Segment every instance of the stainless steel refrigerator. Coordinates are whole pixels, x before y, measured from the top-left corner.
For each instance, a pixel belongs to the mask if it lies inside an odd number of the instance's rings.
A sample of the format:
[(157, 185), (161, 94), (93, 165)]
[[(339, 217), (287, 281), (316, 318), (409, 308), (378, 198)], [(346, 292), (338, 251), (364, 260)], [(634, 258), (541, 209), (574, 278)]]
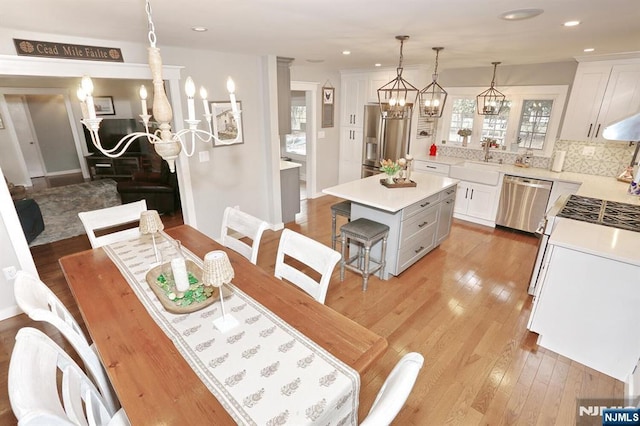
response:
[(411, 122), (411, 114), (408, 114), (408, 118), (400, 119), (382, 119), (378, 103), (365, 106), (363, 135), (362, 172), (361, 177), (366, 177), (380, 173), (380, 159), (390, 159), (395, 161), (406, 156), (409, 151)]

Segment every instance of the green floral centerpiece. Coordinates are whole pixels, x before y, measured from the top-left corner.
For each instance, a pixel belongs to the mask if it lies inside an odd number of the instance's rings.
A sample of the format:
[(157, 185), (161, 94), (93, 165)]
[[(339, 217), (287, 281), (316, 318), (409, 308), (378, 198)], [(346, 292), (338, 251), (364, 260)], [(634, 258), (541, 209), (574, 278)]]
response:
[(175, 288), (175, 284), (170, 280), (168, 280), (162, 273), (157, 279), (157, 284), (163, 291), (169, 300), (172, 300), (178, 306), (188, 306), (192, 304), (206, 301), (206, 299), (212, 296), (213, 291), (212, 287), (202, 285), (194, 275), (188, 272), (189, 288), (186, 292), (178, 292)]

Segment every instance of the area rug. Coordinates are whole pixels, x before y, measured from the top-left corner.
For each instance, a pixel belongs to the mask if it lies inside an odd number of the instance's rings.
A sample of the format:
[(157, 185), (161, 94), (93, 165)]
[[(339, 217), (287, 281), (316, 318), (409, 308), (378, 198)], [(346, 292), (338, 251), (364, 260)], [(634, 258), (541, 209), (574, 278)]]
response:
[(38, 203), (41, 210), (45, 225), (45, 230), (28, 245), (32, 247), (84, 234), (84, 228), (78, 216), (78, 212), (94, 210), (121, 204), (120, 197), (116, 189), (117, 183), (110, 179), (103, 179), (94, 181), (46, 189), (28, 195)]

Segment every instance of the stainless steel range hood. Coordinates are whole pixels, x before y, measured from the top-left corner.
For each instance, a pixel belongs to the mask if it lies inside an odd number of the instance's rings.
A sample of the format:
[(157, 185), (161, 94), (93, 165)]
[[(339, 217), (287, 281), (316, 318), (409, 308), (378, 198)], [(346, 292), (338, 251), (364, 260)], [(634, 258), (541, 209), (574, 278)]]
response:
[(622, 119), (607, 126), (605, 128), (602, 135), (605, 139), (621, 141), (640, 141), (640, 112)]

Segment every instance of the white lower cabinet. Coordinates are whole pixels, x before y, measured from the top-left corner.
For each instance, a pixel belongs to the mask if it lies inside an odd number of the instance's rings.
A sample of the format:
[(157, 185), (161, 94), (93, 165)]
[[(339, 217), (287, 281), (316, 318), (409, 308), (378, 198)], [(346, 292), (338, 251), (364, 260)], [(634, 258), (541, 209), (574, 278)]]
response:
[(489, 226), (495, 227), (495, 221), (497, 210), (497, 203), (500, 190), (500, 186), (495, 186), (461, 181), (459, 182), (455, 200), (454, 217), (465, 220)]

